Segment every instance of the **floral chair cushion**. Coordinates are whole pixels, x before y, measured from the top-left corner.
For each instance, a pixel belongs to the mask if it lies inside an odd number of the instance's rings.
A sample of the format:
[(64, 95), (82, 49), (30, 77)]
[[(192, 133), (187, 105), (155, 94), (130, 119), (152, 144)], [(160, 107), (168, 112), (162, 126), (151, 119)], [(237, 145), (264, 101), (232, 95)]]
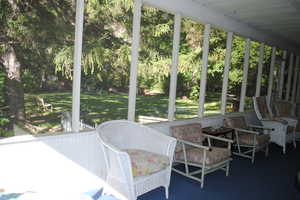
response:
[[(171, 133), (173, 137), (186, 141), (191, 142), (198, 144), (202, 144), (203, 139), (202, 132), (201, 124), (197, 123), (192, 123), (194, 124), (189, 124), (185, 125), (175, 126), (171, 127)], [(175, 152), (178, 152), (182, 151), (182, 145), (179, 141), (176, 146)]]
[(169, 158), (166, 156), (146, 151), (137, 149), (124, 149), (123, 151), (127, 152), (129, 154), (131, 161), (132, 168), (132, 172), (134, 177), (152, 174), (166, 168), (170, 163)]
[(277, 101), (275, 104), (277, 109), (276, 109), (278, 113), (277, 112), (278, 116), (285, 117), (292, 117), (292, 114), (293, 104), (289, 102), (285, 101)]
[[(254, 144), (254, 135), (245, 133), (245, 134), (242, 133), (238, 135), (240, 144), (250, 145), (254, 145), (253, 142)], [(270, 139), (270, 135), (265, 134), (263, 135), (256, 135), (255, 145), (258, 146), (258, 147), (267, 145), (269, 143)]]
[[(226, 160), (230, 158), (231, 154), (231, 150), (226, 148), (214, 147), (210, 147), (212, 148), (208, 151), (207, 152), (205, 163), (207, 165), (212, 165)], [(193, 147), (186, 150), (187, 161), (190, 162), (198, 164), (202, 164), (203, 162), (204, 156), (203, 149), (199, 148), (195, 148)], [(182, 150), (181, 152), (179, 152), (175, 153), (175, 159), (178, 160), (184, 161), (184, 154)]]

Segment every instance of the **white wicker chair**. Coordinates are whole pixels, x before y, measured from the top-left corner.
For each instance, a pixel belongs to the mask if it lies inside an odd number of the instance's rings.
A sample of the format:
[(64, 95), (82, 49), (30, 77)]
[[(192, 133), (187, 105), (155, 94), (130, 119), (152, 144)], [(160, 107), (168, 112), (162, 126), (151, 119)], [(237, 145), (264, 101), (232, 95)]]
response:
[(267, 104), (266, 98), (265, 96), (262, 96), (258, 97), (253, 97), (254, 108), (257, 116), (258, 118), (261, 122), (264, 127), (270, 128), (272, 129), (270, 133), (271, 138), (271, 142), (273, 142), (283, 147), (283, 153), (287, 152), (286, 151), (286, 143), (290, 142), (292, 141), (295, 148), (296, 148), (295, 135), (295, 130), (298, 122), (299, 121), (292, 118), (284, 117), (276, 117), (272, 112), (270, 105)]
[(276, 101), (274, 104), (275, 109), (277, 116), (284, 117), (292, 118), (298, 121), (295, 132), (296, 141), (300, 141), (300, 122), (299, 124), (300, 117), (296, 115), (296, 104), (290, 101), (289, 101), (279, 100), (281, 101)]
[[(168, 199), (168, 189), (170, 181), (172, 161), (173, 161), (173, 156), (176, 144), (176, 140), (153, 129), (137, 123), (124, 120), (116, 120), (112, 121), (106, 122), (98, 126), (97, 130), (99, 138), (103, 145), (103, 149), (105, 153), (105, 161), (107, 168), (107, 176), (106, 181), (119, 192), (125, 196), (128, 200), (135, 200), (139, 196), (161, 186), (165, 187), (166, 197)], [(164, 169), (152, 174), (143, 176), (133, 177), (132, 167), (129, 154), (121, 150), (123, 149), (137, 149), (167, 156), (169, 159), (169, 165)]]

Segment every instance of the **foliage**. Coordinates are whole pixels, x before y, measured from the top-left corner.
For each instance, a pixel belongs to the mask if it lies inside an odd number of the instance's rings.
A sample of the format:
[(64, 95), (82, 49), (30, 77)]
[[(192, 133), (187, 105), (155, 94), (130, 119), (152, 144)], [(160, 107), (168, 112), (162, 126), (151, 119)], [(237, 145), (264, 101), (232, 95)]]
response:
[[(73, 70), (75, 7), (75, 2), (70, 0), (42, 0), (38, 1), (2, 0), (0, 4), (0, 22), (2, 26), (0, 30), (0, 56), (8, 46), (13, 44), (16, 48), (18, 58), (22, 66), (22, 82), (26, 92), (34, 93), (42, 91), (57, 90), (66, 90), (70, 89)], [(83, 92), (97, 93), (106, 96), (106, 91), (110, 88), (116, 88), (120, 91), (128, 92), (131, 55), (133, 7), (132, 0), (90, 0), (85, 2), (84, 28), (82, 66), (82, 88)], [(172, 61), (172, 50), (174, 19), (174, 15), (144, 4), (142, 9), (141, 28), (138, 74), (138, 87), (152, 89), (159, 85), (166, 95), (169, 91), (170, 68)], [(203, 47), (203, 37), (204, 25), (187, 18), (183, 18), (181, 26), (179, 58), (177, 92), (178, 97), (186, 96), (193, 101), (199, 98)], [(207, 91), (217, 95), (207, 100), (213, 100), (215, 108), (219, 106), (220, 93), (222, 89), (223, 74), (226, 49), (226, 32), (213, 27), (210, 35), (207, 84)], [(245, 42), (244, 38), (235, 35), (233, 40), (231, 66), (229, 76), (229, 93), (235, 97), (239, 97), (243, 71), (243, 63)], [(251, 48), (247, 92), (247, 96), (253, 96), (255, 91), (256, 76), (259, 53), (259, 42), (251, 41)], [(266, 93), (270, 62), (271, 48), (266, 45), (262, 82), (262, 94)], [(5, 106), (4, 97), (0, 94), (0, 105)], [(27, 106), (29, 116), (33, 109)], [(84, 111), (92, 108), (83, 107)]]
[[(72, 79), (74, 41), (74, 5), (71, 1), (65, 0), (60, 2), (52, 1), (26, 2), (16, 1), (21, 14), (16, 15), (16, 19), (13, 20), (7, 0), (2, 2), (5, 12), (0, 12), (6, 28), (1, 31), (20, 42), (23, 65), (26, 70), (23, 74), (26, 91), (35, 91), (39, 88), (47, 90), (48, 76), (55, 75), (57, 80)], [(132, 26), (132, 0), (112, 1), (104, 1), (92, 0), (86, 2), (85, 11), (83, 53), (82, 63), (83, 71), (82, 81), (83, 89), (94, 91), (106, 89), (111, 87), (124, 88), (128, 87), (129, 79), (130, 54)], [(165, 81), (170, 72), (174, 19), (173, 15), (149, 6), (143, 6), (141, 25), (141, 49), (139, 57), (139, 86), (151, 89), (157, 84)], [(185, 73), (186, 86), (197, 88), (200, 80), (203, 34), (204, 26), (190, 19), (182, 18), (179, 64), (179, 73)], [(210, 47), (207, 90), (217, 91), (221, 90), (226, 44), (226, 32), (213, 28), (210, 37)], [(231, 69), (229, 78), (230, 84), (229, 91), (238, 95), (241, 79), (244, 48), (244, 39), (235, 35), (233, 44)], [(258, 43), (252, 41), (252, 48), (250, 62), (250, 73), (255, 76), (256, 71), (251, 72), (257, 65)], [(270, 48), (266, 48), (265, 63), (269, 65)], [(268, 73), (264, 69), (263, 84), (266, 83)], [(196, 97), (197, 89), (193, 89), (193, 95), (186, 95)], [(32, 70), (37, 67), (42, 70)], [(8, 34), (8, 30), (15, 30)]]
[(5, 87), (4, 86), (5, 76), (3, 72), (2, 71), (3, 66), (1, 64), (0, 66), (0, 101), (0, 137), (2, 137), (6, 136), (7, 133), (8, 135), (8, 126), (10, 122), (7, 110), (8, 109), (6, 105), (5, 107), (5, 95), (4, 91)]
[[(177, 78), (177, 91), (176, 93), (177, 97), (184, 97), (184, 96), (194, 100), (198, 99), (199, 95), (199, 84), (194, 84), (193, 80), (192, 75), (191, 73), (178, 73)], [(170, 76), (169, 76), (165, 78), (163, 82), (163, 90), (165, 94), (169, 94), (170, 78)]]

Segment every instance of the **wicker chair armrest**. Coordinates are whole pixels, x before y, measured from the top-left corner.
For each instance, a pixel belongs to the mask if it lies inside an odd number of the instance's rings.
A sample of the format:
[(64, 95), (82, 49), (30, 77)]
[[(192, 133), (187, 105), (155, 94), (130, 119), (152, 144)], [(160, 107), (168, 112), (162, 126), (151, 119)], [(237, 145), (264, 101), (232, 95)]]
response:
[(283, 125), (285, 125), (285, 123), (275, 120), (266, 119), (262, 119), (261, 122), (264, 123), (262, 122), (273, 123)]
[(142, 148), (142, 149), (151, 152), (156, 153), (170, 157), (172, 157), (175, 149), (176, 143), (176, 139), (170, 136), (165, 135), (151, 128), (145, 128), (144, 130), (145, 138), (145, 142), (144, 140), (142, 144), (141, 142)]

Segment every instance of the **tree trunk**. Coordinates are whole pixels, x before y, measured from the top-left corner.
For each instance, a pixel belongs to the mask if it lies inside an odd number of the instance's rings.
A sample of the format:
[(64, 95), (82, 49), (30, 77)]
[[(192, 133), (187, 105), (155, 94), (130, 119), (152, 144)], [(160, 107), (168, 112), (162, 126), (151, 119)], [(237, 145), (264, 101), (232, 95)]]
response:
[(6, 83), (5, 88), (7, 95), (9, 107), (10, 116), (13, 120), (15, 122), (25, 121), (25, 116), (24, 95), (24, 91), (22, 82), (21, 77), (21, 66), (19, 61), (18, 61), (16, 53), (14, 47), (10, 46), (3, 55), (2, 57), (3, 63), (5, 67), (6, 77)]

